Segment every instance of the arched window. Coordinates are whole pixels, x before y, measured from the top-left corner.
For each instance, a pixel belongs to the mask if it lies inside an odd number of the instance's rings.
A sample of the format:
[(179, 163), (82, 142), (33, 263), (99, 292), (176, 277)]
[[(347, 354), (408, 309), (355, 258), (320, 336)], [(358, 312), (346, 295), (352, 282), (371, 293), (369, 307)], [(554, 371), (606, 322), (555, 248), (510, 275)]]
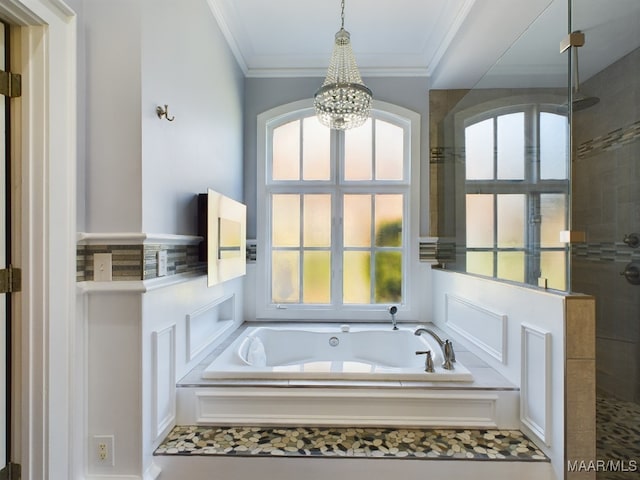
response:
[(382, 305), (406, 305), (408, 301), (407, 281), (411, 262), (415, 262), (411, 239), (415, 234), (418, 203), (412, 200), (412, 177), (418, 174), (418, 167), (412, 168), (412, 156), (416, 155), (418, 115), (397, 108), (393, 111), (374, 109), (370, 119), (360, 128), (344, 131), (332, 131), (318, 123), (311, 105), (301, 109), (299, 103), (259, 115), (258, 132), (263, 141), (258, 150), (258, 241), (261, 284), (258, 288), (259, 301), (258, 316), (276, 317), (301, 316), (308, 318), (356, 318), (359, 313), (383, 310)]
[(542, 278), (550, 288), (565, 289), (566, 281), (567, 247), (560, 239), (560, 232), (567, 228), (568, 196), (568, 169), (567, 165), (568, 135), (567, 117), (556, 106), (532, 104), (493, 110), (466, 119), (464, 127), (465, 165), (466, 272), (537, 285)]

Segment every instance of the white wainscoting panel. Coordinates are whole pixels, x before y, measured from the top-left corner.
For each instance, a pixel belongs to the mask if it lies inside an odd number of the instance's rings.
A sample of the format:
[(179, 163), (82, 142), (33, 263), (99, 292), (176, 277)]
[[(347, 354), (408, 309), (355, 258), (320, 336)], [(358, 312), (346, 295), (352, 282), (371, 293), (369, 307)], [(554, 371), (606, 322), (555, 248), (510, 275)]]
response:
[(224, 296), (209, 304), (191, 313), (186, 316), (186, 327), (187, 331), (186, 340), (186, 358), (187, 362), (192, 360), (225, 332), (234, 325), (235, 295)]
[(520, 413), (522, 422), (548, 446), (550, 446), (551, 428), (551, 333), (540, 329), (532, 325), (522, 323), (521, 328), (521, 340), (522, 344), (521, 353), (521, 404)]
[(454, 331), (502, 363), (507, 364), (507, 315), (489, 310), (461, 297), (446, 293), (445, 312), (445, 320), (447, 327)]
[(178, 422), (219, 425), (337, 425), (362, 426), (366, 425), (462, 428), (518, 428), (518, 408), (517, 391), (426, 391), (408, 389), (386, 390), (335, 388), (254, 388), (250, 387), (218, 388), (213, 387), (205, 389), (180, 388), (179, 395), (192, 397), (184, 402), (190, 407), (188, 412), (179, 412)]
[(152, 332), (153, 364), (153, 388), (152, 393), (153, 397), (152, 438), (156, 439), (165, 433), (166, 428), (175, 421), (176, 411), (175, 376), (176, 354), (176, 323), (162, 330)]

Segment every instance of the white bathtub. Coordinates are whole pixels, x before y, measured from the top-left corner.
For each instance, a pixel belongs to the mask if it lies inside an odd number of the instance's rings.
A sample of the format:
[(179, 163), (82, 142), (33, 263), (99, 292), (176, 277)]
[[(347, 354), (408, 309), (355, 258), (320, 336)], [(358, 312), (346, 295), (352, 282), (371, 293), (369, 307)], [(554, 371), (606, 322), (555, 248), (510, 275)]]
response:
[[(457, 361), (452, 371), (441, 368), (442, 358), (440, 347), (431, 337), (414, 335), (414, 329), (403, 328), (393, 331), (389, 325), (372, 326), (344, 325), (314, 327), (302, 325), (294, 326), (288, 325), (280, 327), (250, 327), (203, 370), (202, 377), (208, 379), (307, 379), (447, 381), (469, 382), (473, 380), (472, 373)], [(435, 368), (434, 372), (425, 372), (425, 355), (416, 355), (416, 351), (431, 350)]]

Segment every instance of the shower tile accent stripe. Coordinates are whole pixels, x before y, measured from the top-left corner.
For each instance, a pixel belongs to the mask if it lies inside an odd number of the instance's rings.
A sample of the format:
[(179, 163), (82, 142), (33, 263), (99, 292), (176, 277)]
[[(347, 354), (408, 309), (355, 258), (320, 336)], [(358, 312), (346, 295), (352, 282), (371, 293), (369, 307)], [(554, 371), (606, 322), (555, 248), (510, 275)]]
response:
[(429, 262), (450, 263), (455, 261), (456, 249), (456, 244), (451, 240), (436, 238), (419, 239), (419, 260), (422, 262)]
[(622, 242), (611, 242), (609, 243), (577, 243), (571, 245), (572, 256), (584, 260), (598, 262), (610, 262), (623, 263), (636, 262), (640, 261), (640, 250), (631, 248)]
[(632, 142), (636, 141), (640, 139), (640, 120), (630, 125), (615, 130), (605, 135), (597, 137), (582, 143), (577, 150), (577, 159), (580, 160), (587, 157), (601, 152), (615, 149)]
[(269, 457), (274, 456), (307, 457), (384, 458), (438, 460), (447, 460), (535, 461), (549, 462), (548, 458), (522, 432), (514, 430), (404, 429), (371, 427), (367, 428), (349, 427), (256, 427), (176, 426), (153, 455), (180, 455), (193, 456), (208, 455)]

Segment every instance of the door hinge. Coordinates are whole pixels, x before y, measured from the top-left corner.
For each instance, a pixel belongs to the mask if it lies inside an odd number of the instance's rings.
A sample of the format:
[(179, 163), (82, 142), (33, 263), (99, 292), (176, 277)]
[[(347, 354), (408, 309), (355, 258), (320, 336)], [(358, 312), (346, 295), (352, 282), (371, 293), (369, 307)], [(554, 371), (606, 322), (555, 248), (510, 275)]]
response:
[[(0, 293), (12, 293), (21, 291), (21, 269), (9, 265), (8, 268), (2, 269), (0, 271)], [(1, 476), (0, 480), (2, 480)]]
[(21, 97), (21, 75), (7, 72), (0, 70), (0, 94), (10, 98)]
[(20, 464), (12, 463), (8, 463), (4, 469), (0, 470), (0, 480), (21, 480), (21, 468)]

